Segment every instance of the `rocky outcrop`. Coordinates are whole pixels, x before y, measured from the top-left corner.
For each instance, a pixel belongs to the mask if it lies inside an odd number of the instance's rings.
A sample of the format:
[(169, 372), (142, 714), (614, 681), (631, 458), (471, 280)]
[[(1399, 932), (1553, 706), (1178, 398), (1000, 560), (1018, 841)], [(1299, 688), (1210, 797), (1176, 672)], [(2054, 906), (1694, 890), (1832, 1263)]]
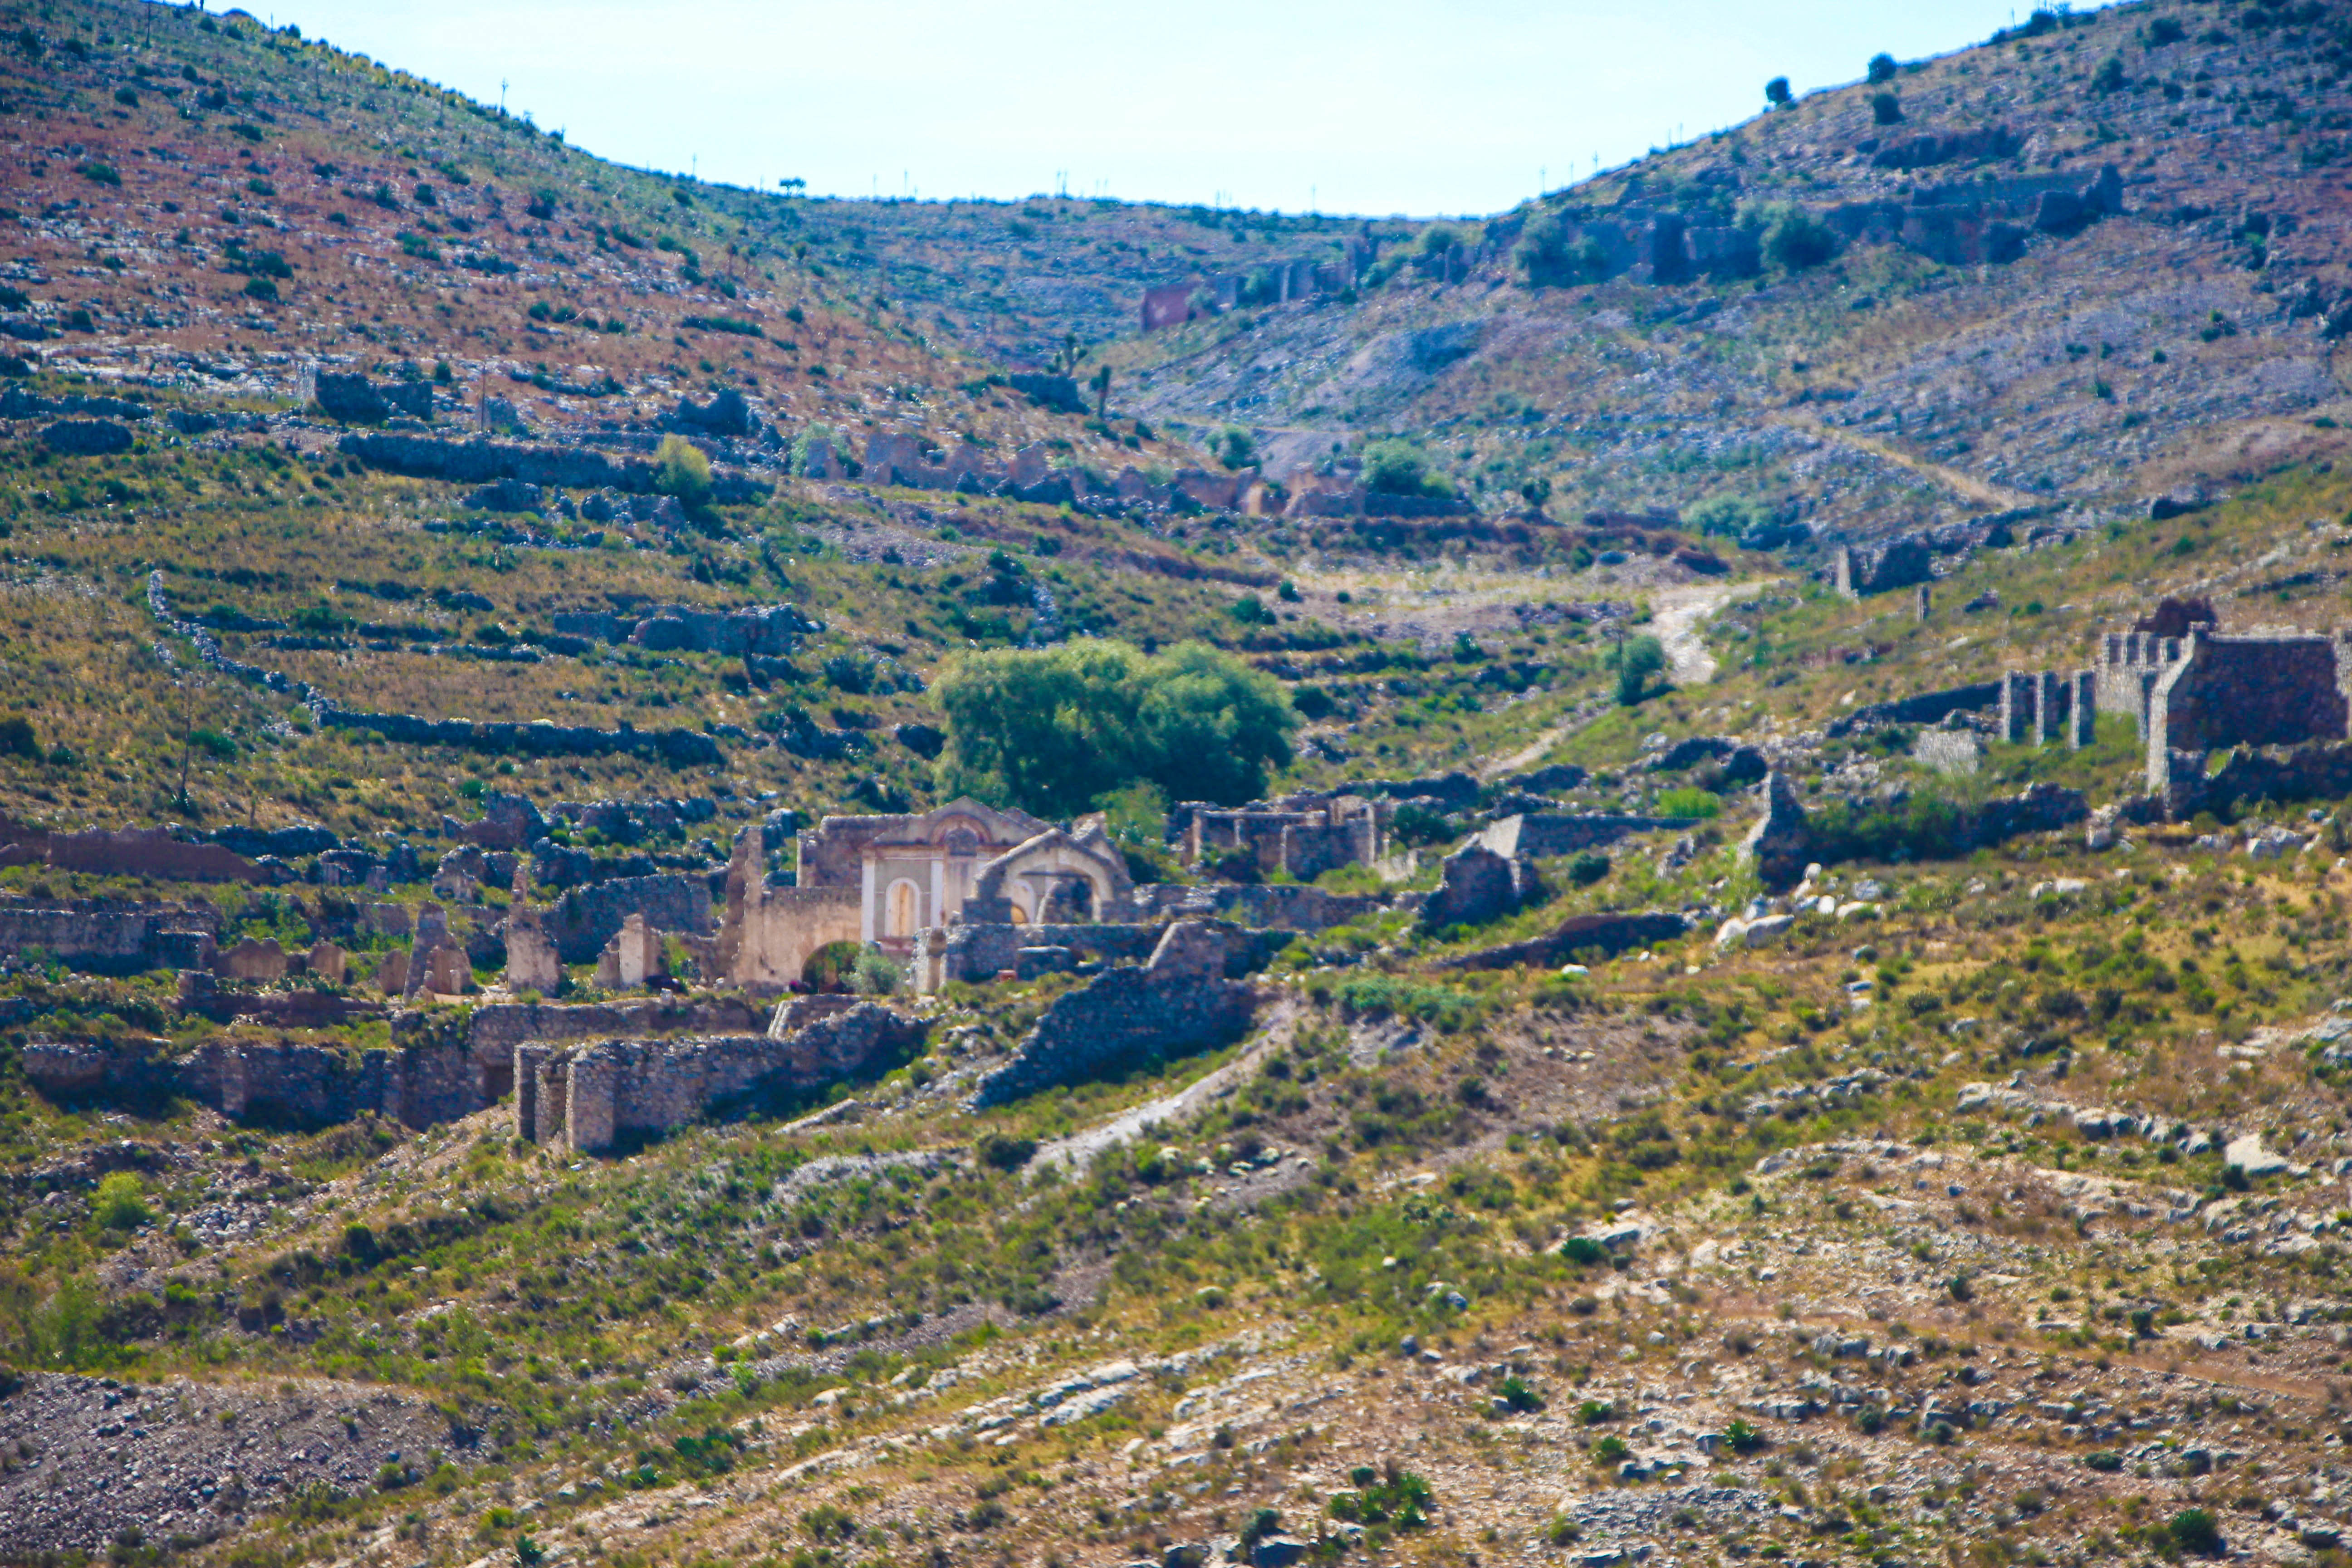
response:
[(1246, 1032), (1256, 1007), (1257, 991), (1246, 982), (1227, 979), (1228, 955), (1226, 935), (1207, 923), (1186, 921), (1169, 926), (1147, 964), (1109, 970), (1083, 988), (1058, 998), (1007, 1061), (981, 1079), (972, 1101), (976, 1107), (1004, 1103), (1060, 1083), (1075, 1081), (1107, 1071), (1128, 1071), (1173, 1056), (1219, 1047)]
[(534, 803), (522, 795), (493, 791), (483, 795), (484, 816), (480, 820), (464, 825), (457, 835), (466, 842), (485, 848), (509, 852), (521, 849), (545, 836), (548, 825)]
[(2002, 698), (2002, 681), (1993, 680), (1928, 692), (1858, 708), (1853, 712), (1832, 720), (1825, 726), (1825, 735), (1833, 739), (1857, 731), (1892, 725), (1935, 724), (1956, 713), (1976, 712), (1997, 707)]

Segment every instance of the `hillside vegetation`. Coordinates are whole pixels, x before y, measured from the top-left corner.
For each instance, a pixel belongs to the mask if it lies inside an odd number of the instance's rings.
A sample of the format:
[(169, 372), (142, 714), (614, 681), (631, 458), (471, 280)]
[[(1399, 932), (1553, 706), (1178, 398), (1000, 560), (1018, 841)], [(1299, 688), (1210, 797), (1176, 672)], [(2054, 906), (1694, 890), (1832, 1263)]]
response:
[[(1084, 202), (821, 203), (626, 170), (410, 75), (238, 14), (54, 0), (0, 7), (0, 912), (174, 904), (238, 941), (349, 950), (272, 993), (364, 1008), (221, 1021), (172, 970), (74, 969), (33, 943), (0, 954), (0, 1562), (262, 1568), (933, 1568), (1517, 1563), (2151, 1568), (2200, 1559), (2345, 1568), (2352, 1412), (2349, 800), (2251, 800), (2185, 823), (2143, 808), (2145, 744), (2128, 714), (2103, 714), (2084, 747), (1859, 716), (1881, 703), (2019, 670), (2075, 670), (2163, 597), (2211, 601), (2224, 630), (2336, 627), (2352, 569), (2340, 358), (2352, 11), (2334, 4), (2149, 4), (2029, 19), (2002, 39), (1827, 92), (1467, 226)], [(1273, 949), (1241, 1037), (1118, 1062), (998, 1105), (975, 1093), (1092, 974), (1010, 970), (915, 996), (879, 952), (824, 961), (922, 1027), (920, 1044), (863, 1069), (588, 1154), (522, 1139), (511, 1081), (437, 1126), (146, 1092), (133, 1073), (37, 1077), (56, 1061), (376, 1064), (471, 1028), (496, 991), (391, 1008), (377, 982), (428, 903), (484, 937), (510, 909), (505, 872), (431, 879), (519, 795), (598, 879), (673, 872), (725, 895), (737, 834), (948, 801), (1096, 812), (1131, 875), (1209, 900), (1255, 866), (1178, 864), (1171, 807), (1267, 792), (1396, 786), (1389, 856), (1318, 877), (1347, 918)], [(2125, 210), (1966, 266), (1880, 241), (1759, 243), (1759, 275), (1703, 282), (1568, 281), (1538, 240), (1640, 203), (1772, 226), (1945, 184), (2112, 166)], [(906, 488), (808, 455), (899, 436), (1100, 474), (1375, 479), (1429, 506), (1361, 517)], [(319, 372), (431, 389), (438, 433), (659, 465), (655, 494), (403, 476), (354, 437), (434, 433), (318, 406)], [(229, 844), (314, 823), (379, 875), (329, 876), (314, 845), (254, 884), (76, 870), (26, 847), (48, 831), (163, 826)], [(1538, 862), (1517, 906), (1429, 918), (1444, 856), (1525, 813), (1671, 820)], [(1141, 289), (1329, 257), (1352, 237), (1385, 257), (1345, 289), (1137, 332)], [(1933, 529), (1930, 595), (1841, 595), (1820, 569), (1830, 548)], [(1800, 900), (1766, 887), (1743, 843), (1770, 800), (1755, 758), (1811, 813), (1819, 852)], [(724, 654), (618, 634), (661, 607), (776, 615), (790, 647)], [(766, 1014), (673, 942), (675, 998), (559, 967), (561, 999)], [(401, 739), (408, 716), (593, 731), (591, 750)], [(1978, 844), (1957, 827), (2034, 788), (2101, 815)], [(1998, 128), (2008, 152), (1892, 170), (1862, 143)], [(1681, 935), (1530, 950), (1576, 917), (1632, 914)], [(504, 938), (461, 958), (502, 992)], [(119, 450), (73, 450), (82, 423), (120, 424)]]

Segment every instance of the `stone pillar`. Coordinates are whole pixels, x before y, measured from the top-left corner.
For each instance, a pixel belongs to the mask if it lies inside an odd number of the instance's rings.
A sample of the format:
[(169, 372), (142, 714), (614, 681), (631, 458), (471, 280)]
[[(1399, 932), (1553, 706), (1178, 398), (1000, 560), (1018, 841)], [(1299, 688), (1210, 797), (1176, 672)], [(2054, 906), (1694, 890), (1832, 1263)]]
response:
[(2081, 669), (2071, 676), (2072, 689), (2066, 721), (2066, 727), (2070, 747), (2078, 750), (2093, 744), (2095, 740), (2095, 721), (2097, 711), (2097, 675), (2095, 669)]
[(577, 1153), (599, 1152), (610, 1148), (614, 1139), (617, 1070), (614, 1063), (583, 1054), (572, 1058), (569, 1065), (565, 1132), (568, 1148)]
[(1917, 584), (1916, 611), (1917, 620), (1924, 623), (1930, 618), (1932, 601), (1932, 591), (1929, 584)]
[(2002, 739), (2009, 743), (2022, 743), (2034, 737), (2036, 685), (2031, 674), (2020, 671), (2007, 671), (2001, 677), (2000, 719)]
[(539, 1075), (550, 1053), (549, 1047), (521, 1042), (514, 1047), (513, 1069), (515, 1118), (514, 1135), (519, 1139), (535, 1143), (542, 1142), (538, 1126), (540, 1084)]
[(918, 924), (919, 930), (944, 925), (946, 921), (945, 901), (945, 856), (935, 854), (931, 861), (929, 907)]
[(564, 1142), (568, 1124), (570, 1071), (567, 1056), (551, 1051), (535, 1069), (535, 1116), (536, 1142), (542, 1146), (559, 1146)]
[(2060, 738), (2067, 688), (2056, 671), (2044, 670), (2036, 674), (2035, 743), (2037, 747)]
[(869, 856), (861, 860), (861, 911), (860, 943), (870, 944), (876, 941), (876, 888), (877, 873), (876, 863)]

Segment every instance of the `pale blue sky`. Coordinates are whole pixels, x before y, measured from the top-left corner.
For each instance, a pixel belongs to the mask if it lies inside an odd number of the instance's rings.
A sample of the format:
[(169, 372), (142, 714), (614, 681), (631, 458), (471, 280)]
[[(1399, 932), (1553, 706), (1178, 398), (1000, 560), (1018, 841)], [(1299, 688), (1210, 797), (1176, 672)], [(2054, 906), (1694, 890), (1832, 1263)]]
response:
[(1759, 109), (1764, 80), (1786, 74), (1799, 91), (1854, 80), (1875, 51), (1910, 59), (1978, 42), (2020, 16), (2011, 0), (1813, 0), (1798, 5), (1738, 0), (1664, 0), (1652, 4), (1297, 0), (1286, 5), (1199, 0), (1145, 8), (1051, 0), (877, 0), (838, 5), (631, 0), (299, 0), (273, 17), (489, 101), (504, 100), (601, 157), (771, 190), (786, 175), (807, 179), (811, 194), (1021, 196), (1066, 185), (1072, 194), (1340, 213), (1483, 214), (1669, 142), (1739, 121)]

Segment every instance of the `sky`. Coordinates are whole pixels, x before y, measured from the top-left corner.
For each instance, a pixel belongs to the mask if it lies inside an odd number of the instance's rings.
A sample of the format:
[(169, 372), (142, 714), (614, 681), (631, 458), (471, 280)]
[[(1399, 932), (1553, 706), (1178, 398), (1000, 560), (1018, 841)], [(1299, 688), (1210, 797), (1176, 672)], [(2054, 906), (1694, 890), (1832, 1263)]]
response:
[(1906, 60), (1962, 47), (2020, 18), (2012, 0), (1652, 0), (1530, 4), (1495, 0), (1293, 0), (1282, 5), (1203, 0), (1150, 7), (1048, 0), (871, 0), (823, 5), (735, 0), (300, 0), (285, 9), (244, 0), (257, 15), (531, 117), (594, 155), (641, 167), (773, 190), (783, 178), (805, 179), (811, 195), (1021, 198), (1040, 192), (1367, 216), (1480, 215), (1753, 115), (1769, 78), (1786, 75), (1798, 93), (1855, 80), (1881, 49)]

